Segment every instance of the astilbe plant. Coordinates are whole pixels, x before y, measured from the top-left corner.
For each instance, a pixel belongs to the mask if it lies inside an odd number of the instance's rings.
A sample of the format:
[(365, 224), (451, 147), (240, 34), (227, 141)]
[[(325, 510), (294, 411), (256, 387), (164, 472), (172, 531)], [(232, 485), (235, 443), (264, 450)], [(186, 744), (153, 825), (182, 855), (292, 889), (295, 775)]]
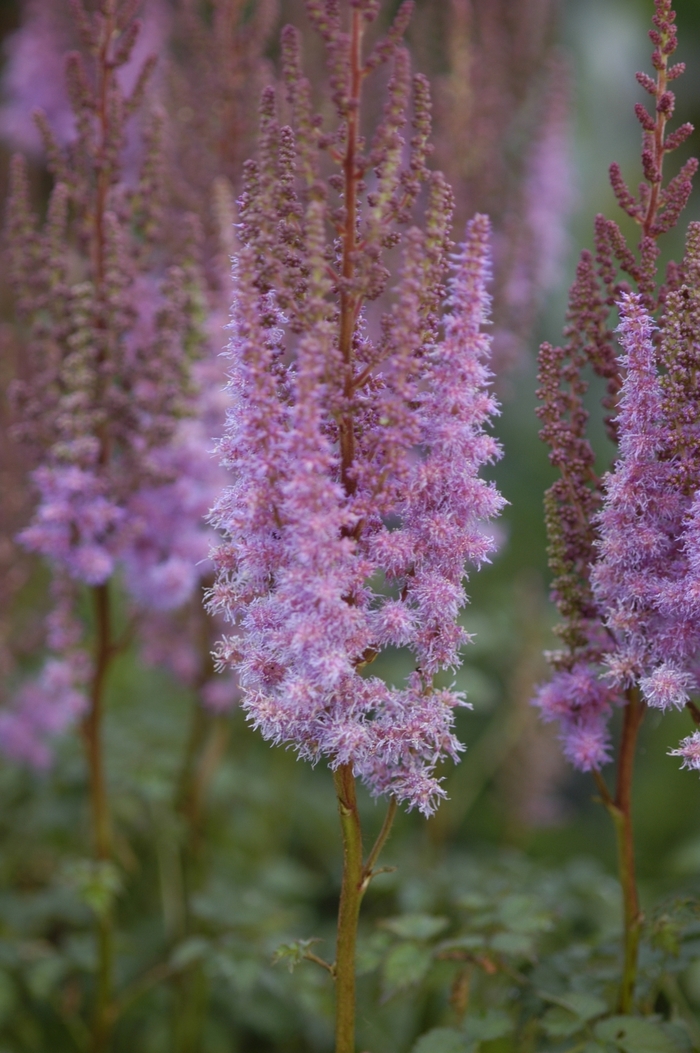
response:
[[(162, 115), (154, 110), (141, 122), (145, 138), (140, 177), (130, 181), (121, 166), (128, 122), (143, 104), (154, 60), (146, 60), (129, 95), (124, 94), (118, 73), (128, 62), (139, 33), (135, 4), (104, 0), (92, 14), (72, 5), (83, 49), (66, 57), (66, 84), (74, 116), (75, 136), (62, 149), (43, 114), (37, 114), (54, 182), (43, 227), (32, 213), (24, 162), (15, 158), (9, 208), (10, 271), (25, 352), (24, 372), (14, 387), (18, 437), (27, 443), (37, 466), (32, 475), (39, 499), (32, 521), (20, 534), (21, 544), (49, 561), (55, 605), (48, 622), (49, 657), (35, 679), (20, 687), (12, 706), (1, 715), (0, 740), (7, 753), (40, 765), (47, 763), (49, 739), (78, 719), (87, 757), (96, 879), (104, 883), (105, 902), (97, 914), (97, 972), (90, 1049), (105, 1049), (114, 1020), (112, 892), (115, 886), (112, 834), (102, 747), (105, 689), (113, 660), (131, 636), (132, 623), (120, 635), (115, 632), (115, 578), (120, 574), (135, 613), (178, 607), (198, 585), (197, 561), (206, 555), (207, 535), (200, 518), (210, 495), (200, 487), (210, 473), (205, 448), (189, 422), (197, 395), (191, 380), (191, 360), (199, 349), (201, 312), (195, 226), (189, 236), (189, 254), (178, 263), (168, 263), (162, 248), (160, 204), (162, 197)], [(81, 615), (89, 595), (93, 614), (88, 625)]]
[[(238, 670), (247, 717), (270, 742), (287, 744), (313, 763), (324, 757), (333, 770), (345, 845), (336, 963), (328, 966), (336, 981), (336, 1047), (339, 1053), (354, 1051), (354, 961), (358, 911), (399, 801), (431, 815), (443, 793), (436, 767), (462, 749), (452, 730), (460, 695), (434, 682), (438, 672), (458, 666), (460, 648), (469, 638), (456, 619), (465, 597), (462, 581), (466, 563), (481, 564), (493, 547), (481, 524), (500, 510), (501, 496), (477, 474), (500, 450), (485, 428), (496, 407), (488, 388), (488, 338), (480, 332), (487, 315), (488, 220), (476, 215), (456, 256), (450, 257), (451, 195), (443, 176), (426, 168), (430, 105), (426, 78), (410, 76), (408, 55), (399, 43), (412, 6), (403, 4), (388, 35), (365, 57), (362, 38), (377, 15), (377, 3), (358, 0), (342, 11), (334, 1), (309, 0), (306, 11), (326, 44), (337, 127), (328, 133), (311, 110), (310, 86), (301, 73), (298, 33), (288, 26), (282, 36), (285, 87), (295, 127), (279, 126), (274, 90), (263, 93), (258, 159), (247, 164), (242, 195), (230, 350), (232, 407), (219, 453), (233, 477), (211, 515), (226, 539), (215, 554), (217, 579), (210, 596), (210, 610), (224, 613), (237, 627), (219, 646), (218, 662)], [(355, 778), (391, 800), (384, 828), (365, 862), (363, 858)], [(392, 67), (383, 119), (368, 142), (362, 134), (362, 89), (368, 75), (387, 60)], [(417, 663), (404, 688), (392, 688), (370, 672), (371, 661), (386, 647), (409, 648)], [(403, 262), (391, 290), (394, 302), (373, 334), (366, 306), (391, 288), (386, 252), (400, 244)], [(424, 226), (405, 229), (423, 184), (427, 190)], [(412, 90), (413, 132), (408, 153), (403, 133)]]
[[(618, 165), (611, 165), (610, 178), (618, 203), (642, 230), (637, 254), (631, 250), (617, 224), (599, 215), (595, 223), (595, 255), (583, 251), (570, 297), (565, 346), (543, 345), (540, 352), (541, 435), (551, 448), (550, 460), (560, 473), (545, 499), (553, 594), (563, 620), (558, 629), (564, 648), (549, 655), (554, 677), (538, 691), (535, 701), (544, 719), (559, 721), (565, 754), (578, 770), (591, 771), (616, 827), (624, 905), (625, 949), (618, 1009), (628, 1013), (633, 1003), (641, 918), (635, 881), (631, 802), (632, 775), (638, 731), (647, 706), (665, 710), (686, 705), (695, 719), (700, 715), (689, 696), (700, 687), (697, 679), (700, 638), (697, 579), (697, 494), (700, 487), (698, 353), (700, 226), (691, 222), (682, 264), (669, 264), (664, 282), (657, 277), (658, 239), (676, 224), (689, 196), (697, 162), (691, 158), (665, 186), (662, 175), (664, 155), (681, 144), (694, 130), (688, 123), (665, 135), (676, 101), (667, 84), (683, 72), (683, 64), (669, 65), (676, 46), (675, 15), (668, 0), (657, 0), (651, 36), (656, 79), (638, 72), (637, 79), (654, 100), (653, 115), (639, 103), (635, 110), (643, 130), (642, 161), (644, 179), (635, 197), (624, 182)], [(586, 435), (586, 366), (606, 382), (606, 430), (619, 451), (611, 470), (600, 479), (595, 472), (595, 455)], [(615, 793), (610, 792), (599, 770), (614, 753), (607, 725), (616, 706), (623, 710)], [(692, 767), (697, 733), (677, 750)], [(619, 310), (620, 354), (610, 325), (614, 310)]]

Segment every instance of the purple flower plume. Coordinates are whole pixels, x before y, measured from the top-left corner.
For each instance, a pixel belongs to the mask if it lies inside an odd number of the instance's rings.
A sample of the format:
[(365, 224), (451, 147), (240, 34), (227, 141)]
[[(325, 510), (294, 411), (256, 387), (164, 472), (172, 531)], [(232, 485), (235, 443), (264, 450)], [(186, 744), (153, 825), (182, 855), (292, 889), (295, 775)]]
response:
[[(462, 581), (466, 562), (481, 563), (494, 548), (479, 523), (499, 512), (503, 499), (477, 472), (498, 455), (498, 445), (483, 429), (497, 408), (488, 388), (488, 338), (480, 332), (487, 313), (487, 219), (478, 215), (467, 227), (466, 240), (454, 262), (442, 336), (421, 337), (419, 278), (424, 236), (417, 230), (407, 232), (398, 301), (384, 325), (386, 349), (372, 377), (355, 396), (356, 446), (348, 484), (343, 485), (336, 413), (342, 398), (336, 315), (315, 238), (321, 235), (322, 205), (312, 200), (305, 215), (309, 233), (309, 300), (304, 330), (296, 339), (271, 290), (262, 296), (256, 284), (256, 251), (246, 244), (237, 259), (231, 346), (231, 411), (219, 451), (235, 482), (219, 498), (212, 519), (227, 539), (216, 554), (218, 576), (210, 606), (237, 623), (238, 633), (220, 643), (219, 662), (238, 668), (248, 717), (269, 741), (290, 743), (308, 760), (326, 756), (333, 767), (350, 762), (374, 794), (391, 793), (430, 814), (443, 792), (434, 770), (444, 755), (456, 758), (462, 747), (453, 734), (454, 709), (464, 702), (456, 692), (433, 687), (434, 673), (458, 665), (460, 647), (468, 638), (456, 619), (465, 599)], [(418, 666), (404, 688), (392, 688), (364, 669), (387, 644), (413, 651)], [(378, 361), (378, 351), (359, 324), (356, 339), (368, 361)]]
[(202, 345), (202, 298), (196, 221), (186, 216), (178, 262), (172, 260), (164, 227), (163, 114), (152, 109), (139, 125), (144, 140), (140, 175), (132, 177), (127, 138), (135, 115), (142, 114), (154, 60), (143, 55), (143, 46), (161, 33), (151, 19), (140, 36), (134, 5), (89, 13), (77, 1), (71, 8), (84, 50), (66, 56), (66, 89), (73, 119), (67, 145), (52, 131), (46, 114), (37, 115), (54, 183), (43, 225), (33, 213), (25, 164), (20, 156), (13, 160), (9, 214), (9, 270), (25, 346), (21, 374), (13, 388), (17, 438), (26, 441), (37, 466), (32, 474), (38, 499), (32, 520), (18, 536), (23, 546), (47, 559), (61, 599), (48, 634), (49, 659), (36, 678), (20, 690), (2, 718), (0, 745), (14, 757), (45, 765), (49, 740), (80, 715), (94, 670), (85, 655), (90, 630), (70, 614), (81, 605), (81, 590), (106, 586), (118, 577), (132, 600), (132, 613), (164, 613), (185, 603), (212, 567), (207, 562), (210, 532), (203, 519), (216, 491), (217, 470), (211, 462), (202, 415), (208, 397), (198, 389), (194, 359)]
[[(597, 518), (596, 558), (589, 569), (592, 592), (606, 635), (599, 643), (596, 662), (556, 672), (551, 682), (541, 687), (534, 701), (545, 720), (560, 719), (566, 755), (582, 770), (596, 768), (609, 759), (605, 727), (612, 700), (622, 702), (626, 690), (637, 686), (647, 704), (658, 709), (682, 708), (698, 688), (697, 665), (700, 652), (700, 590), (698, 580), (698, 528), (700, 524), (700, 504), (679, 481), (679, 428), (672, 416), (658, 364), (659, 355), (668, 349), (675, 303), (671, 297), (668, 331), (662, 332), (659, 353), (653, 343), (655, 325), (639, 294), (625, 293), (620, 303), (621, 321), (618, 329), (624, 353), (620, 363), (624, 369), (617, 421), (620, 457), (603, 481), (603, 503)], [(686, 458), (684, 482), (690, 474)], [(582, 734), (589, 743), (582, 747)]]
[(610, 760), (610, 739), (607, 727), (613, 696), (609, 687), (599, 679), (597, 668), (581, 663), (569, 670), (556, 672), (551, 681), (540, 686), (533, 703), (538, 706), (543, 720), (547, 722), (559, 720), (565, 755), (576, 768), (585, 771), (596, 769)]
[(50, 658), (35, 678), (24, 683), (13, 700), (13, 706), (0, 712), (0, 746), (7, 755), (36, 769), (46, 769), (52, 760), (52, 741), (84, 715), (87, 708), (87, 698), (82, 688), (86, 670), (67, 659)]
[(663, 456), (669, 441), (669, 425), (663, 415), (663, 396), (652, 339), (654, 325), (639, 296), (631, 293), (622, 297), (620, 333), (625, 355), (622, 361), (626, 374), (621, 393), (619, 414), (620, 458), (604, 484), (605, 499), (599, 518), (598, 558), (591, 571), (592, 588), (616, 646), (606, 653), (610, 681), (622, 689), (638, 681), (648, 704), (662, 708), (685, 705), (692, 680), (685, 668), (700, 642), (700, 626), (684, 614), (683, 606), (668, 602), (689, 571), (682, 541), (688, 500), (674, 483), (674, 463)]
[[(425, 168), (431, 107), (425, 77), (413, 78), (413, 134), (409, 150), (402, 136), (412, 86), (407, 53), (398, 45), (410, 8), (404, 4), (389, 35), (367, 59), (364, 73), (389, 60), (393, 65), (383, 119), (365, 148), (354, 121), (361, 99), (352, 100), (354, 51), (335, 4), (312, 3), (306, 9), (327, 45), (338, 127), (327, 135), (311, 112), (309, 85), (301, 73), (298, 34), (288, 26), (282, 38), (286, 92), (296, 128), (278, 126), (274, 91), (263, 92), (258, 160), (248, 163), (240, 210), (240, 251), (235, 262), (229, 387), (232, 403), (219, 455), (232, 477), (210, 517), (226, 538), (215, 554), (217, 575), (208, 606), (236, 626), (218, 647), (218, 664), (238, 671), (248, 718), (273, 743), (287, 743), (312, 763), (325, 756), (332, 768), (349, 764), (375, 795), (388, 793), (429, 815), (444, 794), (435, 767), (462, 749), (453, 732), (455, 707), (465, 703), (459, 694), (433, 684), (436, 672), (456, 667), (466, 634), (456, 619), (466, 599), (462, 582), (467, 563), (480, 565), (494, 548), (481, 527), (504, 503), (494, 487), (479, 478), (480, 468), (500, 453), (485, 427), (497, 408), (489, 389), (489, 340), (480, 332), (488, 313), (488, 220), (478, 215), (469, 224), (465, 243), (450, 265), (451, 194), (442, 176)], [(385, 647), (406, 648), (415, 656), (415, 669), (404, 686), (392, 687), (371, 673), (371, 663)], [(400, 243), (402, 263), (392, 288), (392, 306), (379, 318), (366, 305), (386, 294), (392, 278), (382, 255)], [(407, 225), (422, 183), (428, 183), (424, 230)], [(357, 41), (362, 23), (377, 16), (376, 6), (353, 5), (347, 12)], [(340, 171), (322, 183), (320, 154), (327, 150)]]

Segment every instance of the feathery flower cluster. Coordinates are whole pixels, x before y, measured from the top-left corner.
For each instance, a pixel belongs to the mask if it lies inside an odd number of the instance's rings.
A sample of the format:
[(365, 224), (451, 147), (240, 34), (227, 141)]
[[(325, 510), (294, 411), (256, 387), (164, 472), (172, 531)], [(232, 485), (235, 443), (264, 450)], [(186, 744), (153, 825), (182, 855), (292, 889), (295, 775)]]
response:
[[(604, 501), (599, 517), (598, 558), (591, 572), (593, 595), (606, 616), (606, 626), (618, 645), (605, 656), (609, 680), (615, 687), (625, 689), (638, 682), (647, 704), (663, 709), (686, 704), (689, 688), (698, 688), (690, 668), (700, 647), (700, 596), (693, 582), (692, 518), (688, 520), (693, 498), (678, 485), (676, 415), (667, 416), (652, 338), (653, 322), (637, 293), (622, 296), (620, 329), (626, 373), (621, 392), (618, 420), (620, 458), (604, 481)], [(700, 488), (700, 460), (696, 439), (688, 453), (696, 461), (694, 485)], [(665, 324), (674, 317), (674, 303), (668, 303)], [(662, 328), (659, 348), (663, 357), (666, 332)]]
[[(658, 78), (637, 74), (638, 81), (656, 100), (654, 118), (640, 105), (635, 110), (643, 128), (642, 163), (645, 179), (636, 198), (626, 189), (617, 166), (611, 166), (611, 181), (619, 203), (643, 230), (637, 257), (627, 245), (618, 226), (600, 215), (596, 221), (596, 258), (584, 251), (571, 292), (566, 347), (541, 347), (540, 362), (542, 436), (551, 448), (550, 460), (562, 473), (545, 498), (555, 599), (565, 623), (558, 629), (566, 648), (549, 656), (556, 671), (551, 682), (541, 687), (534, 701), (545, 720), (559, 719), (566, 754), (579, 769), (597, 769), (609, 759), (608, 720), (612, 704), (625, 705), (635, 690), (646, 704), (662, 709), (684, 705), (698, 685), (697, 672), (700, 655), (700, 608), (698, 604), (696, 495), (700, 490), (700, 399), (697, 385), (700, 257), (700, 227), (690, 223), (684, 260), (669, 267), (665, 284), (656, 288), (657, 238), (676, 223), (689, 194), (696, 161), (690, 160), (664, 188), (660, 168), (664, 154), (679, 145), (693, 129), (686, 124), (665, 139), (665, 128), (675, 102), (666, 84), (684, 69), (668, 63), (676, 45), (674, 14), (667, 0), (656, 0), (652, 60)], [(607, 382), (608, 435), (618, 444), (619, 457), (611, 471), (599, 480), (594, 471), (595, 457), (586, 436), (585, 384), (581, 374), (587, 364)], [(607, 319), (617, 305), (622, 356), (617, 355)], [(634, 282), (638, 291), (633, 293), (620, 270)]]
[[(141, 175), (131, 183), (121, 166), (128, 119), (141, 107), (153, 61), (147, 58), (127, 95), (117, 74), (129, 64), (140, 31), (133, 4), (104, 0), (93, 15), (74, 4), (78, 30), (88, 57), (74, 51), (66, 59), (66, 81), (77, 135), (62, 149), (43, 114), (36, 114), (55, 182), (42, 229), (32, 212), (24, 161), (14, 159), (9, 214), (10, 273), (26, 349), (23, 374), (14, 386), (18, 437), (30, 444), (37, 466), (32, 476), (39, 498), (32, 522), (19, 536), (25, 547), (49, 560), (58, 581), (102, 587), (121, 564), (125, 582), (138, 606), (161, 609), (181, 604), (197, 583), (196, 562), (206, 556), (207, 535), (198, 522), (210, 499), (197, 480), (211, 478), (203, 443), (193, 443), (188, 415), (193, 411), (197, 392), (191, 381), (191, 361), (200, 344), (200, 299), (195, 226), (190, 231), (188, 257), (165, 269), (159, 240), (160, 226), (162, 116), (154, 111), (145, 123), (145, 145)], [(31, 728), (39, 706), (35, 698), (61, 695), (63, 681), (52, 664), (50, 677), (41, 672), (33, 690), (19, 691), (12, 715)], [(74, 661), (75, 640), (49, 633), (49, 644), (75, 671), (74, 686), (86, 683), (85, 661)], [(16, 753), (16, 736), (3, 735), (4, 748)], [(74, 700), (57, 708), (77, 711)]]
[[(259, 161), (248, 163), (241, 205), (241, 248), (236, 261), (230, 354), (232, 407), (219, 451), (234, 480), (213, 509), (212, 520), (227, 538), (214, 556), (218, 572), (209, 607), (234, 621), (238, 631), (219, 645), (219, 663), (238, 669), (248, 717), (269, 741), (290, 743), (308, 760), (327, 757), (332, 768), (349, 763), (375, 794), (389, 793), (430, 815), (443, 791), (434, 770), (440, 760), (462, 749), (452, 730), (459, 694), (433, 685), (435, 673), (456, 666), (467, 635), (457, 622), (465, 564), (484, 562), (493, 546), (480, 525), (501, 509), (502, 497), (477, 474), (500, 451), (484, 428), (497, 408), (488, 390), (488, 338), (480, 332), (487, 315), (488, 220), (475, 216), (452, 266), (445, 316), (439, 311), (449, 266), (451, 195), (440, 173), (428, 173), (424, 163), (430, 124), (427, 81), (418, 75), (413, 81), (413, 130), (407, 166), (403, 133), (411, 86), (407, 54), (399, 44), (412, 5), (404, 3), (388, 36), (363, 60), (361, 37), (378, 12), (376, 3), (360, 0), (349, 5), (349, 33), (332, 1), (307, 0), (307, 12), (326, 44), (338, 127), (327, 135), (311, 110), (309, 84), (301, 74), (298, 36), (291, 26), (283, 32), (284, 81), (296, 128), (278, 126), (272, 89), (262, 95)], [(360, 91), (366, 75), (387, 59), (393, 65), (384, 117), (368, 146), (360, 136)], [(405, 687), (395, 689), (367, 672), (371, 661), (385, 647), (410, 648), (417, 664)], [(403, 261), (391, 308), (373, 337), (364, 307), (384, 291), (390, 279), (382, 251), (401, 242)], [(429, 183), (424, 229), (402, 230), (423, 182)], [(326, 150), (341, 172), (321, 179), (321, 154)]]

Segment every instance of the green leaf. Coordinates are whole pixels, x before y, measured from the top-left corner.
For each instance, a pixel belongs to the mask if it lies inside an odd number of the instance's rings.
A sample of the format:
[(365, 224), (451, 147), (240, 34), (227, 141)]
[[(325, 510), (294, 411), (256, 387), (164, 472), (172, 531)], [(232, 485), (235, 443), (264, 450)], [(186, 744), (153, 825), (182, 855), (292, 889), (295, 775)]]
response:
[(481, 910), (490, 905), (490, 898), (484, 894), (477, 892), (469, 892), (458, 899), (458, 906), (470, 911)]
[(675, 1022), (663, 1022), (660, 1026), (664, 1032), (670, 1037), (677, 1049), (683, 1053), (692, 1053), (694, 1047), (690, 1036), (686, 1028), (685, 1022), (679, 1020)]
[(211, 966), (213, 971), (221, 977), (241, 994), (249, 995), (260, 978), (261, 970), (261, 962), (251, 958), (237, 958), (230, 954), (224, 953), (218, 953), (211, 958)]
[(446, 929), (450, 920), (444, 917), (416, 913), (403, 915), (383, 920), (380, 924), (386, 929), (402, 939), (417, 940), (426, 940), (430, 939)]
[(499, 905), (498, 912), (500, 923), (509, 930), (520, 933), (534, 933), (546, 931), (552, 928), (552, 920), (550, 916), (537, 908), (536, 900), (532, 897), (520, 894), (507, 896)]
[(597, 996), (582, 992), (569, 992), (563, 995), (551, 995), (545, 992), (538, 992), (543, 999), (569, 1011), (585, 1022), (602, 1015), (606, 1012), (607, 1006), (604, 1000)]
[(523, 933), (513, 932), (500, 932), (493, 937), (490, 942), (493, 949), (499, 952), (517, 957), (529, 956), (532, 953), (533, 945), (531, 937)]
[(170, 966), (175, 970), (183, 970), (187, 968), (191, 965), (202, 960), (210, 950), (211, 946), (210, 941), (202, 937), (190, 937), (175, 947), (169, 961)]
[(542, 1019), (542, 1025), (546, 1033), (552, 1037), (567, 1037), (572, 1035), (583, 1027), (586, 1023), (579, 1016), (569, 1010), (557, 1005), (548, 1009)]
[(486, 936), (479, 934), (467, 935), (443, 941), (437, 946), (436, 951), (445, 952), (460, 950), (471, 951), (481, 949), (486, 946)]
[(468, 1039), (475, 1041), (487, 1041), (503, 1037), (511, 1033), (514, 1028), (514, 1023), (505, 1012), (498, 1010), (489, 1010), (483, 1015), (469, 1015), (464, 1023), (463, 1030)]
[(652, 932), (652, 943), (664, 952), (677, 957), (680, 951), (682, 934), (682, 928), (678, 921), (672, 918), (667, 914), (663, 914), (656, 920)]
[(681, 1047), (654, 1021), (628, 1016), (615, 1016), (599, 1022), (595, 1027), (595, 1035), (598, 1039), (615, 1044), (622, 1053), (677, 1053)]
[(381, 963), (391, 942), (391, 938), (387, 932), (375, 932), (368, 938), (359, 940), (357, 949), (356, 962), (356, 975), (366, 975), (378, 967)]
[(429, 949), (417, 943), (408, 941), (397, 945), (389, 953), (384, 961), (383, 976), (385, 993), (389, 995), (398, 990), (419, 982), (424, 978), (430, 967), (432, 960), (432, 956)]
[(306, 954), (313, 945), (323, 942), (320, 938), (311, 938), (309, 939), (299, 939), (279, 946), (275, 951), (272, 957), (272, 965), (276, 964), (284, 960), (290, 972), (291, 972), (306, 959)]
[(98, 916), (103, 916), (109, 911), (116, 897), (122, 890), (123, 885), (121, 873), (113, 862), (106, 860), (76, 860), (69, 863), (64, 870), (64, 877), (67, 883), (75, 888), (80, 899)]
[(435, 1028), (420, 1037), (412, 1048), (411, 1053), (468, 1053), (469, 1047), (464, 1033), (452, 1028)]
[(17, 993), (15, 985), (11, 977), (6, 972), (0, 972), (0, 1027), (7, 1021), (15, 1006), (17, 998)]
[(31, 965), (27, 972), (27, 984), (33, 996), (39, 1000), (48, 999), (53, 991), (63, 978), (68, 969), (68, 964), (65, 958), (59, 955), (50, 955), (40, 959)]

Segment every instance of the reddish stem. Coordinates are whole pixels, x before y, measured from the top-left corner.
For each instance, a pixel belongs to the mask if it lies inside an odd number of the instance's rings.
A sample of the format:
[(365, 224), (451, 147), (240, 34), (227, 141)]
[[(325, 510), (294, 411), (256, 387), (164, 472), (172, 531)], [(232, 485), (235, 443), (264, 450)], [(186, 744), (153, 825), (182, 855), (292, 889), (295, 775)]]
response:
[(350, 403), (354, 392), (353, 371), (353, 334), (360, 305), (358, 296), (351, 288), (355, 273), (355, 261), (357, 249), (357, 189), (358, 179), (357, 160), (360, 118), (361, 89), (364, 76), (361, 53), (362, 49), (363, 20), (359, 9), (353, 9), (350, 39), (350, 84), (347, 119), (347, 142), (343, 160), (345, 221), (341, 276), (340, 300), (339, 346), (345, 369), (343, 388), (346, 402), (346, 408), (339, 423), (342, 479), (346, 494), (351, 495), (355, 489), (355, 482), (349, 473), (354, 460), (355, 450), (354, 427)]
[(639, 729), (644, 716), (645, 707), (636, 688), (627, 692), (628, 702), (624, 709), (623, 726), (618, 758), (616, 793), (613, 799), (599, 771), (593, 774), (603, 802), (612, 818), (615, 828), (617, 841), (619, 877), (622, 889), (624, 926), (624, 947), (623, 970), (618, 999), (618, 1011), (622, 1014), (628, 1014), (633, 1008), (642, 917), (639, 905), (635, 871), (634, 842), (631, 810), (633, 771)]
[[(655, 222), (658, 209), (662, 183), (663, 162), (665, 150), (664, 140), (665, 128), (669, 118), (666, 112), (657, 110), (653, 138), (653, 159), (659, 177), (651, 185), (651, 190), (646, 213), (642, 225), (644, 236), (651, 236), (651, 230)], [(658, 101), (667, 89), (669, 56), (664, 53), (663, 46), (666, 42), (665, 35), (661, 45), (658, 49), (661, 55), (662, 66), (657, 71), (656, 91), (654, 97)]]

